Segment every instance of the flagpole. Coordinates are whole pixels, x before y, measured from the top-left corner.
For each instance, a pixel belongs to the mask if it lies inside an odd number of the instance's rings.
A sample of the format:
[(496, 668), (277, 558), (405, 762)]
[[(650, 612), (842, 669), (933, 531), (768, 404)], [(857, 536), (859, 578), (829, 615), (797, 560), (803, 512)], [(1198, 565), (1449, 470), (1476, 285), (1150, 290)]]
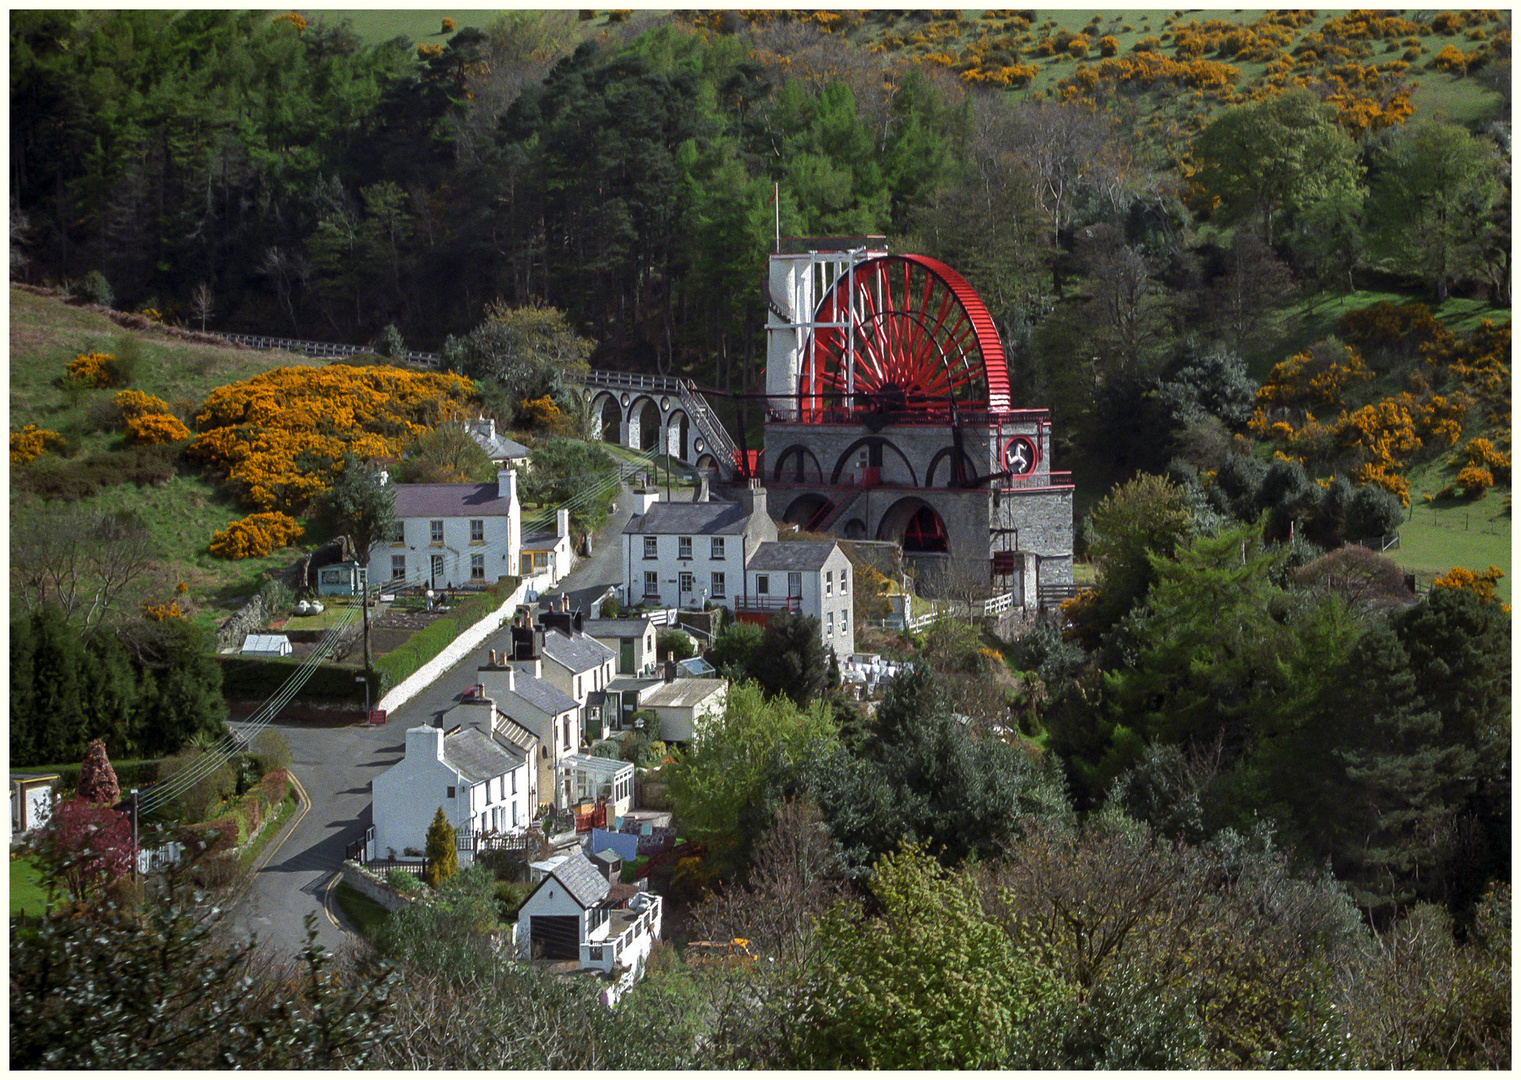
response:
[(773, 202), (775, 209), (775, 219), (776, 253), (780, 254), (780, 215), (779, 192), (779, 182), (774, 183)]

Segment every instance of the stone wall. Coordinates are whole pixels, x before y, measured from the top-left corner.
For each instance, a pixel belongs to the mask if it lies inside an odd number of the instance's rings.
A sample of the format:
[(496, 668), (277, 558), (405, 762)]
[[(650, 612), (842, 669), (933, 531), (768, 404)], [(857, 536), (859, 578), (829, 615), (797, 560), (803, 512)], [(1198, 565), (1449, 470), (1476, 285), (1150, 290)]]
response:
[(356, 863), (350, 861), (342, 864), (341, 871), (341, 881), (363, 895), (379, 904), (389, 912), (398, 910), (411, 902), (400, 896), (378, 877)]

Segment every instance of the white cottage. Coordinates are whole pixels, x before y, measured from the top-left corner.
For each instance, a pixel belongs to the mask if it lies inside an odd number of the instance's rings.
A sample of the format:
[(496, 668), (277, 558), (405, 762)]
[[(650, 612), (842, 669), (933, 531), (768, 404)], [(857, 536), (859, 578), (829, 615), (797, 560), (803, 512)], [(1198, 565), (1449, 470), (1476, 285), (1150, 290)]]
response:
[(521, 959), (551, 962), (573, 962), (578, 968), (599, 970), (611, 975), (626, 970), (640, 975), (656, 940), (660, 939), (663, 915), (661, 897), (629, 885), (615, 885), (579, 849), (541, 869), (543, 876), (517, 912), (517, 937)]
[(370, 548), (367, 579), (374, 584), (391, 583), (392, 588), (407, 584), (439, 589), (451, 587), (484, 587), (519, 571), (521, 547), (521, 509), (517, 492), (515, 471), (503, 469), (494, 484), (395, 484), (395, 522), (391, 534)]
[(440, 807), (456, 832), (512, 832), (528, 828), (538, 807), (537, 777), (531, 761), (536, 739), (526, 738), (529, 750), (495, 734), (493, 727), (502, 721), (491, 701), (476, 701), (462, 714), (459, 706), (445, 715), (445, 723), (459, 715), (468, 715), (470, 722), (447, 728), (423, 725), (407, 730), (404, 758), (376, 777), (372, 783), (374, 850), (378, 855), (402, 854), (408, 849), (424, 851), (427, 831)]
[(760, 545), (747, 565), (744, 594), (733, 602), (736, 620), (764, 624), (774, 615), (784, 611), (818, 618), (822, 640), (842, 663), (854, 652), (854, 629), (852, 619), (851, 562), (835, 541), (778, 541)]
[(625, 599), (629, 605), (653, 604), (665, 607), (701, 608), (707, 601), (716, 606), (730, 606), (743, 589), (749, 559), (760, 544), (777, 539), (776, 525), (765, 511), (764, 491), (752, 480), (737, 502), (658, 502), (632, 517), (623, 530)]

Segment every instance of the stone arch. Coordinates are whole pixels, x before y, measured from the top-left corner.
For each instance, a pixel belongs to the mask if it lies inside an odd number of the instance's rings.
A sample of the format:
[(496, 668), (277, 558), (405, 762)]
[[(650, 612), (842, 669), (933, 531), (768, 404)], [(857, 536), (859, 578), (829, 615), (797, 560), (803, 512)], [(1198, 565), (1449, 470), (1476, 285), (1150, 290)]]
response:
[(717, 459), (710, 453), (705, 452), (700, 454), (693, 464), (694, 468), (700, 471), (706, 470), (717, 474), (719, 467)]
[(594, 395), (589, 402), (589, 409), (602, 441), (622, 444), (624, 436), (624, 416), (622, 407), (613, 393), (609, 391), (603, 391)]
[(817, 457), (811, 449), (801, 444), (795, 444), (785, 449), (778, 455), (772, 478), (777, 481), (804, 482), (823, 482), (823, 470)]
[(799, 496), (790, 503), (782, 517), (784, 522), (796, 525), (800, 528), (805, 528), (815, 519), (832, 508), (833, 504), (826, 496), (816, 492), (810, 492)]
[(847, 539), (865, 539), (868, 531), (865, 523), (860, 517), (852, 517), (845, 522), (843, 527), (840, 531), (840, 535)]
[(662, 430), (662, 419), (659, 407), (655, 400), (647, 396), (633, 398), (629, 406), (629, 430), (630, 448), (642, 451), (659, 450)]
[(666, 414), (664, 421), (662, 445), (670, 456), (678, 460), (687, 461), (690, 455), (692, 425), (686, 412), (676, 407)]
[(949, 553), (949, 532), (940, 516), (929, 503), (919, 497), (909, 496), (897, 501), (884, 513), (878, 524), (877, 539), (894, 541), (901, 545), (905, 553)]
[[(937, 487), (936, 480), (941, 471), (943, 462), (943, 482), (940, 486), (950, 488), (955, 486), (954, 479), (953, 457), (959, 454), (955, 446), (948, 446), (937, 452), (931, 460), (926, 470), (926, 488)], [(976, 466), (964, 451), (960, 451), (959, 456), (963, 465), (964, 475), (970, 478), (978, 475)]]
[(868, 465), (885, 461), (889, 449), (908, 474), (908, 487), (919, 487), (917, 472), (910, 461), (894, 443), (882, 436), (873, 435), (863, 437), (850, 444), (837, 460), (830, 478), (830, 484), (839, 484), (841, 475), (846, 472), (856, 474), (857, 483), (860, 479), (857, 457), (859, 450), (865, 449), (868, 454)]

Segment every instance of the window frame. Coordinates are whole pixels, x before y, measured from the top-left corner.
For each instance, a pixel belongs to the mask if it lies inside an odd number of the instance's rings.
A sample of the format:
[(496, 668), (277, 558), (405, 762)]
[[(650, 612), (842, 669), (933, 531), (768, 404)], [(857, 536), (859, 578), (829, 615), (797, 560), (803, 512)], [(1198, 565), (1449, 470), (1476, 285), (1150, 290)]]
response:
[(484, 560), (485, 556), (482, 554), (472, 554), (470, 557), (470, 580), (485, 582), (485, 569)]
[(693, 557), (692, 552), (692, 536), (678, 536), (678, 559), (690, 559)]
[(647, 560), (654, 559), (658, 559), (658, 536), (643, 536), (643, 558)]
[(720, 536), (715, 536), (710, 538), (710, 560), (722, 560), (726, 558), (725, 551), (725, 538)]
[(721, 571), (710, 572), (710, 599), (727, 599), (725, 573)]
[(430, 544), (444, 544), (444, 523), (443, 519), (431, 519), (429, 523), (430, 536), (429, 540)]
[(391, 580), (404, 580), (406, 577), (406, 555), (396, 554), (391, 556)]
[(484, 543), (484, 519), (469, 519), (470, 543)]

